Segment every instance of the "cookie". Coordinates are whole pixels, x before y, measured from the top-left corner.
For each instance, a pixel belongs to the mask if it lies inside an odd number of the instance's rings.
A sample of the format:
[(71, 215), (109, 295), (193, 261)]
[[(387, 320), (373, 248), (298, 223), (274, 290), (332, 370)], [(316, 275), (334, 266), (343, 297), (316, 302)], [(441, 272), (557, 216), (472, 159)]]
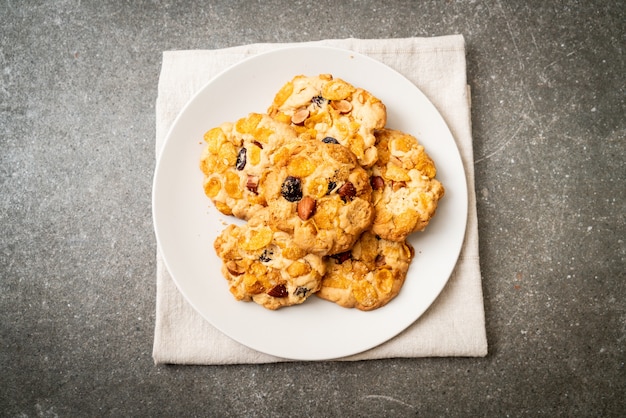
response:
[(413, 248), (408, 243), (391, 241), (380, 238), (368, 231), (363, 234), (350, 251), (330, 257), (325, 257), (326, 273), (322, 281), (321, 290), (316, 294), (323, 299), (334, 302), (343, 307), (368, 311), (382, 307), (398, 295), (404, 283), (414, 252)]
[(365, 167), (371, 166), (377, 159), (374, 130), (383, 128), (386, 123), (386, 108), (382, 102), (365, 90), (356, 87), (339, 78), (334, 78), (329, 73), (316, 76), (296, 76), (279, 90), (267, 112), (271, 116), (291, 124), (302, 138), (335, 141), (349, 148), (356, 156), (360, 164)]
[(368, 169), (371, 184), (373, 189), (372, 198), (375, 208), (375, 218), (371, 229), (374, 233), (385, 239), (401, 242), (412, 232), (423, 230), (435, 214), (439, 200), (444, 196), (444, 187), (439, 181), (435, 179), (436, 169), (433, 162), (415, 137), (397, 130), (385, 129), (376, 132), (378, 154), (379, 158), (375, 165)]
[(307, 298), (319, 290), (325, 267), (321, 257), (308, 253), (294, 245), (292, 237), (287, 233), (274, 230), (268, 226), (262, 211), (244, 225), (229, 225), (214, 241), (215, 251), (222, 261), (222, 273), (229, 283), (229, 290), (237, 300), (254, 302), (268, 309), (274, 310), (284, 307), (303, 303)]
[(272, 156), (274, 151), (285, 143), (297, 139), (296, 133), (293, 128), (264, 114), (252, 113), (234, 123), (227, 122), (206, 132), (203, 138), (207, 144), (201, 157), (200, 167), (205, 176), (203, 185), (205, 193), (214, 203), (218, 210), (227, 215), (233, 215), (242, 219), (249, 219), (253, 214), (266, 205), (263, 191), (265, 178), (273, 163)]
[(345, 251), (350, 248), (364, 230), (370, 227), (374, 215), (368, 174), (358, 163), (353, 153), (342, 145), (326, 143), (314, 140), (305, 140), (286, 145), (277, 151), (274, 158), (275, 167), (266, 179), (265, 190), (270, 216), (270, 223), (277, 229), (293, 234), (295, 244), (306, 251), (320, 255), (334, 254)]

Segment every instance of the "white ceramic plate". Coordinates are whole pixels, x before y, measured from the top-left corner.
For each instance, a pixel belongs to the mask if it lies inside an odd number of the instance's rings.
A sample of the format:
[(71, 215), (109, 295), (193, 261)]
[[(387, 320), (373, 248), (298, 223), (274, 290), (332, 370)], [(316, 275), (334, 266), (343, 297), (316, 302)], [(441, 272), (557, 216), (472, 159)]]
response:
[[(340, 358), (370, 349), (394, 337), (415, 322), (434, 301), (446, 283), (456, 263), (465, 233), (467, 213), (467, 194), (466, 179), (459, 152), (449, 129), (437, 110), (418, 88), (401, 75), (378, 61), (350, 51), (326, 47), (298, 47), (277, 50), (247, 59), (217, 76), (198, 92), (177, 117), (168, 135), (156, 168), (153, 187), (153, 215), (157, 241), (168, 269), (178, 288), (187, 300), (206, 320), (229, 337), (255, 350), (280, 357), (297, 360), (316, 360)], [(213, 241), (226, 225), (239, 221), (219, 213), (204, 194), (198, 162), (204, 146), (202, 139), (206, 131), (226, 121), (235, 121), (251, 112), (265, 112), (279, 88), (297, 74), (315, 74), (330, 73), (370, 92), (386, 104), (388, 115), (387, 126), (410, 133), (418, 138), (435, 162), (438, 170), (437, 177), (445, 186), (446, 194), (440, 203), (436, 216), (424, 232), (412, 234), (410, 241), (417, 251), (401, 293), (385, 307), (369, 312), (343, 308), (313, 296), (302, 305), (270, 311), (254, 303), (236, 302), (220, 272), (221, 264), (213, 249)]]

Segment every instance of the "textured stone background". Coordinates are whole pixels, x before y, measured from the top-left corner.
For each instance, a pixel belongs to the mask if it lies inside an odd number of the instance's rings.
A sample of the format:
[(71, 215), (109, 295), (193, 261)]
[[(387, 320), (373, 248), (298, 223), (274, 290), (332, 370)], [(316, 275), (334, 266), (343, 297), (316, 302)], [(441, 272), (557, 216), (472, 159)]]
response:
[[(409, 416), (620, 416), (626, 409), (626, 303), (626, 240), (625, 4), (619, 1), (337, 1), (66, 1), (47, 2), (13, 0), (0, 2), (0, 416)], [(155, 244), (151, 216), (151, 184), (154, 167), (155, 103), (162, 50), (211, 49), (256, 42), (283, 42), (352, 37), (367, 38), (447, 35), (456, 33), (466, 37), (469, 82), (473, 93), (473, 128), (483, 282), (490, 355), (483, 359), (444, 358), (204, 367), (154, 366), (151, 357), (155, 295)]]

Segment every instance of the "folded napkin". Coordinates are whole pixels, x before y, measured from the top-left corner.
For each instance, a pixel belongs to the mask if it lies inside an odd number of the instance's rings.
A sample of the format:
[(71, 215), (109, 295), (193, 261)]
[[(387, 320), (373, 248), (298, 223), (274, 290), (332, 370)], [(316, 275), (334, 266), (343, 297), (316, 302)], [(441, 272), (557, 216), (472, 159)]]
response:
[[(466, 80), (465, 45), (461, 34), (445, 37), (367, 40), (353, 39), (319, 41), (306, 44), (332, 46), (352, 50), (379, 60), (402, 74), (417, 86), (430, 99), (446, 121), (458, 145), (466, 172), (469, 201), (467, 229), (462, 249), (456, 267), (442, 292), (425, 313), (406, 330), (394, 338), (371, 350), (339, 360), (359, 360), (400, 357), (455, 356), (484, 356), (488, 353), (479, 262), (477, 221), (474, 185), (474, 174), (469, 91)], [(157, 282), (156, 317), (153, 358), (156, 364), (205, 364), (268, 363), (288, 360), (261, 353), (240, 344), (221, 333), (205, 320), (190, 306), (179, 292), (167, 270), (161, 256), (157, 250)], [(254, 44), (217, 50), (164, 51), (156, 105), (156, 144), (157, 154), (174, 119), (186, 103), (205, 83), (225, 69), (252, 55), (294, 44)]]

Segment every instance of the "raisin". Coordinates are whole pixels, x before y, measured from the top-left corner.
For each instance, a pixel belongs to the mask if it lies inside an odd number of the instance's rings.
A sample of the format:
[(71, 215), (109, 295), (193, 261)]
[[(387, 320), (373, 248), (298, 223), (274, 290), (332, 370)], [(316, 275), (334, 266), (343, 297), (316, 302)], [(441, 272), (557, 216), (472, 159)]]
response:
[(354, 185), (350, 182), (346, 182), (345, 184), (340, 187), (337, 191), (341, 198), (344, 203), (347, 203), (348, 201), (352, 201), (353, 199), (356, 195), (356, 189)]
[(328, 136), (324, 138), (323, 137), (322, 142), (329, 144), (339, 144), (338, 140), (332, 137)]
[(243, 170), (246, 164), (246, 154), (247, 150), (244, 146), (239, 152), (237, 157), (236, 164), (236, 169), (239, 170)]
[(287, 201), (292, 202), (296, 202), (302, 199), (301, 179), (292, 176), (288, 176), (282, 184), (281, 187), (281, 194)]
[(253, 140), (253, 144), (260, 148), (261, 149), (263, 149), (263, 145), (259, 142), (255, 140), (254, 142)]
[(271, 261), (271, 257), (273, 254), (274, 253), (267, 249), (265, 249), (259, 258), (260, 261), (263, 262), (267, 262)]
[(288, 296), (288, 293), (285, 285), (283, 284), (278, 284), (268, 291), (267, 294), (270, 296), (280, 298)]
[(337, 186), (335, 181), (329, 181), (328, 184), (328, 189), (326, 195), (330, 194), (336, 187)]
[(348, 260), (351, 259), (351, 251), (347, 251), (345, 252), (339, 253), (329, 256), (332, 258), (336, 260), (338, 264), (342, 264), (343, 262)]
[(330, 101), (326, 99), (320, 95), (316, 96), (314, 96), (311, 100), (313, 103), (319, 107), (321, 107), (329, 102)]
[(297, 296), (302, 297), (306, 297), (310, 290), (306, 287), (303, 286), (298, 286), (294, 292), (294, 295)]

